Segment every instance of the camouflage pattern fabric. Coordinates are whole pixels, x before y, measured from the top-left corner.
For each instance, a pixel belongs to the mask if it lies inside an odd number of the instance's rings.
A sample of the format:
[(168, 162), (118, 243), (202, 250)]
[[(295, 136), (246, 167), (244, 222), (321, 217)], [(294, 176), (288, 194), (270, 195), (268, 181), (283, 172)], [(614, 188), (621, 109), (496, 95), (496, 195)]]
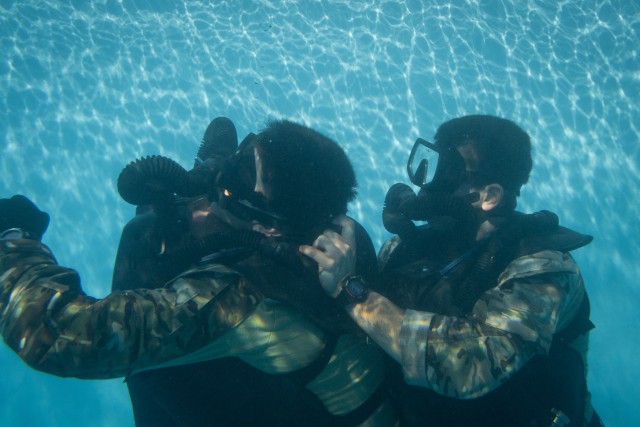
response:
[[(444, 316), (433, 313), (407, 310), (401, 330), (402, 365), (407, 382), (429, 388), (445, 396), (467, 399), (479, 397), (488, 393), (503, 383), (522, 367), (535, 355), (548, 353), (554, 333), (562, 330), (574, 317), (585, 295), (584, 284), (577, 265), (569, 254), (555, 251), (544, 251), (513, 260), (501, 275), (496, 286), (483, 294), (475, 305), (470, 315), (463, 317)], [(585, 357), (586, 348), (581, 355)]]
[(125, 376), (131, 372), (174, 359), (204, 346), (237, 325), (253, 312), (263, 298), (237, 273), (223, 266), (212, 264), (189, 270), (159, 289), (115, 292), (101, 300), (87, 296), (82, 290), (78, 274), (73, 270), (58, 265), (50, 250), (39, 242), (31, 240), (0, 240), (0, 331), (6, 343), (27, 363), (34, 368), (57, 376), (85, 378), (109, 378)]
[[(315, 360), (325, 347), (326, 334), (302, 313), (282, 303), (265, 297), (252, 287), (235, 271), (217, 264), (209, 264), (189, 270), (159, 289), (139, 289), (115, 292), (100, 301), (83, 294), (77, 272), (58, 265), (49, 249), (38, 241), (24, 240), (0, 241), (0, 331), (6, 342), (24, 361), (34, 368), (54, 375), (96, 379), (118, 377), (142, 370), (187, 364), (228, 356), (235, 356), (267, 373), (285, 373), (307, 366)], [(359, 337), (342, 334), (326, 366), (307, 386), (333, 415), (346, 415), (365, 403), (384, 381), (385, 371), (382, 352)], [(387, 398), (376, 405), (361, 425), (374, 427), (399, 425), (397, 415)]]

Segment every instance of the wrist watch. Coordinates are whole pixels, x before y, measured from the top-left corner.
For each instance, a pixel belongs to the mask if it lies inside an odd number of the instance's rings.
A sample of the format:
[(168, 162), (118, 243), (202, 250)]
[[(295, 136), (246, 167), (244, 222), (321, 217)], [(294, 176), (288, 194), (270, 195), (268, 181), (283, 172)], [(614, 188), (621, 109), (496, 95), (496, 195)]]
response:
[(369, 290), (363, 277), (356, 275), (352, 275), (344, 278), (340, 283), (341, 290), (336, 299), (340, 304), (344, 306), (361, 303), (366, 300), (369, 293)]
[(10, 228), (0, 233), (0, 240), (6, 240), (27, 239), (33, 239), (30, 233), (20, 228)]

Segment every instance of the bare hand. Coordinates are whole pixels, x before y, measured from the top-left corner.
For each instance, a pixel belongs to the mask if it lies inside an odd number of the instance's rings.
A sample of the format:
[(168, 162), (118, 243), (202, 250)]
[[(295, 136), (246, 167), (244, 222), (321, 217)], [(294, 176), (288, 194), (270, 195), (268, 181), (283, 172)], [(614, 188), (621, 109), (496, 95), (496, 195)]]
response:
[(339, 284), (344, 277), (355, 274), (356, 256), (355, 223), (346, 216), (339, 216), (333, 222), (342, 227), (342, 233), (339, 234), (331, 230), (327, 230), (316, 239), (312, 246), (303, 245), (299, 247), (300, 252), (308, 256), (318, 264), (319, 280), (323, 288), (327, 294), (334, 298), (340, 293)]

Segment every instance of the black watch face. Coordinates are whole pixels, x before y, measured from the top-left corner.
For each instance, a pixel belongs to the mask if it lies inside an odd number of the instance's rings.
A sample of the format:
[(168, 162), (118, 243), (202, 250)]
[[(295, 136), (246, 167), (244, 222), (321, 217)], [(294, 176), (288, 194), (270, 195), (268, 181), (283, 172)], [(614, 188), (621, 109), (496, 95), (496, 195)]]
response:
[(348, 281), (346, 285), (347, 290), (350, 295), (357, 299), (365, 298), (368, 292), (368, 289), (360, 279), (355, 278)]

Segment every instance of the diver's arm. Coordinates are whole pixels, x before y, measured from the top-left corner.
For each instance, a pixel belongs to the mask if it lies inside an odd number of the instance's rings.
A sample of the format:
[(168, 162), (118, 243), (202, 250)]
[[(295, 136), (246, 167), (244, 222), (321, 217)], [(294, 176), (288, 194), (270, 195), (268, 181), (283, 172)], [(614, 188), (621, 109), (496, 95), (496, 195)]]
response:
[(101, 300), (89, 297), (83, 292), (77, 272), (58, 265), (49, 249), (37, 240), (0, 240), (0, 331), (6, 343), (32, 367), (59, 376), (72, 376), (82, 378), (113, 378), (184, 355), (211, 342), (239, 323), (254, 310), (260, 299), (245, 289), (246, 283), (239, 275), (223, 267), (214, 272), (193, 270), (178, 277), (163, 288), (150, 290), (142, 289), (113, 293)]
[[(583, 284), (577, 267), (569, 255), (558, 252), (547, 251), (520, 258), (510, 264), (497, 287), (491, 289), (481, 296), (470, 315), (465, 317), (444, 316), (424, 311), (402, 310), (384, 297), (372, 292), (365, 302), (346, 307), (353, 319), (402, 366), (407, 382), (432, 389), (438, 393), (459, 398), (475, 398), (490, 392), (521, 368), (534, 354), (547, 354), (554, 333), (564, 327), (573, 317), (584, 296)], [(345, 222), (342, 235), (329, 231), (317, 239), (313, 247), (304, 246), (300, 250), (319, 263), (321, 284), (328, 294), (335, 297), (339, 294), (341, 278), (353, 274), (350, 261), (355, 250), (349, 226)]]
[[(326, 293), (335, 299), (341, 291), (341, 279), (356, 273), (356, 250), (355, 227), (354, 221), (345, 216), (340, 216), (334, 222), (343, 229), (341, 235), (332, 230), (327, 230), (315, 240), (313, 246), (301, 246), (300, 251), (316, 261), (319, 266), (319, 280)], [(370, 292), (366, 300), (360, 303), (347, 306), (346, 310), (359, 326), (392, 357), (397, 361), (400, 361), (399, 335), (404, 316), (404, 311), (383, 296), (374, 292)]]
[[(537, 262), (546, 270), (537, 274), (532, 271), (527, 272), (528, 276), (510, 278), (483, 294), (469, 315), (464, 317), (444, 316), (433, 313), (407, 310), (400, 334), (401, 362), (407, 383), (431, 388), (440, 394), (460, 398), (474, 398), (482, 396), (493, 390), (518, 371), (536, 354), (547, 354), (554, 334), (565, 327), (573, 318), (585, 294), (583, 284), (574, 262), (569, 255), (545, 250), (537, 261), (525, 256), (513, 262), (524, 270), (529, 268)], [(556, 271), (547, 269), (550, 264), (555, 264)]]
[(375, 292), (370, 292), (367, 298), (364, 302), (346, 307), (346, 311), (352, 318), (366, 333), (373, 340), (388, 354), (397, 362), (401, 362), (400, 332), (405, 315), (405, 311), (401, 309), (383, 296)]

